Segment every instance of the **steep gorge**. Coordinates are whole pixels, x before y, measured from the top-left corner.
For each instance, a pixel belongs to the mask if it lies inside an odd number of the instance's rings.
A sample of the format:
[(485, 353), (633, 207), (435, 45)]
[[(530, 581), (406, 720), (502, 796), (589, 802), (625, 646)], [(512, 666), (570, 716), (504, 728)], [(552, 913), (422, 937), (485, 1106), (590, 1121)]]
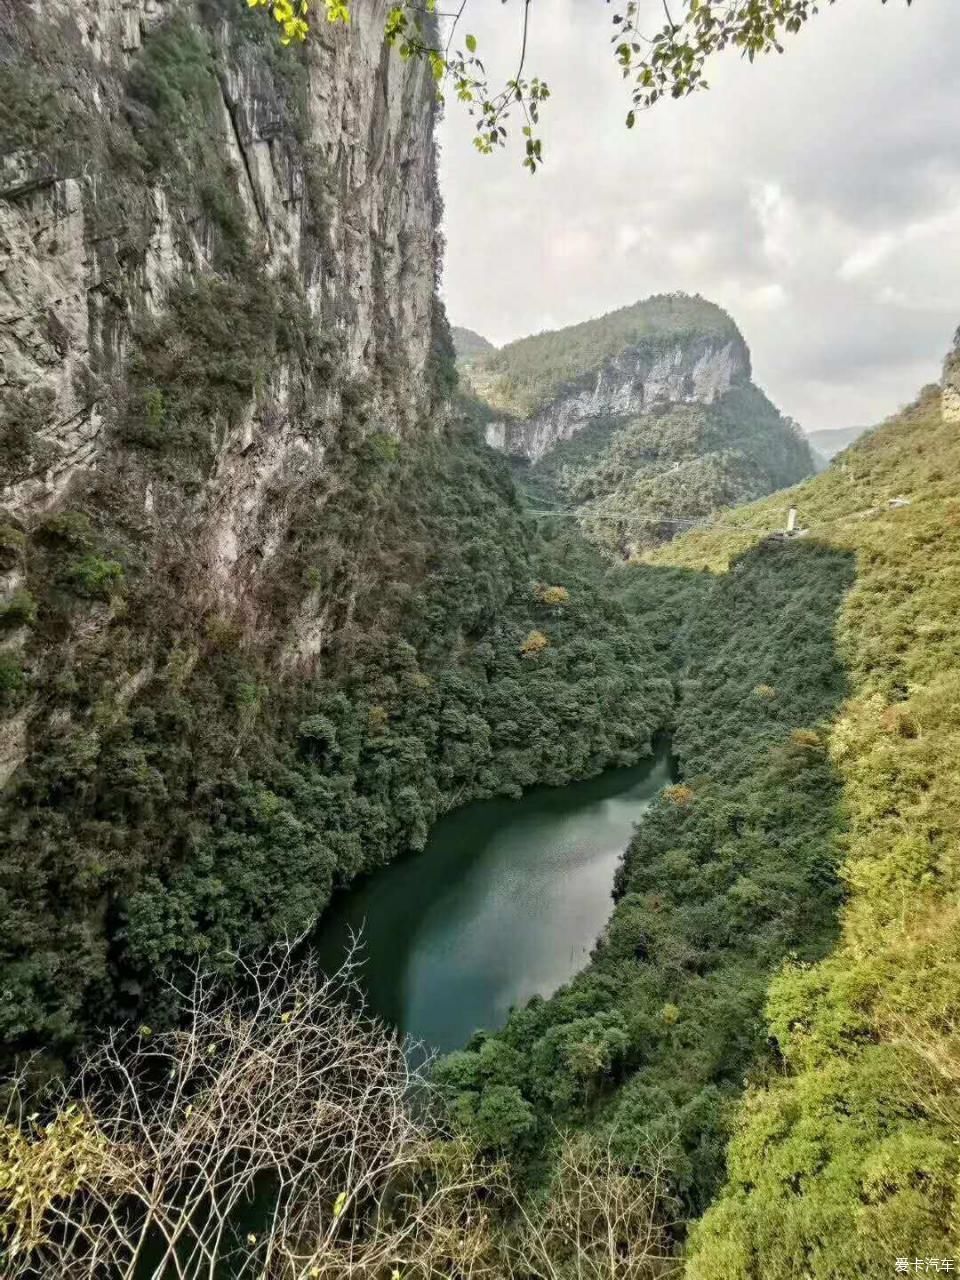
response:
[[(281, 49), (262, 17), (224, 0), (88, 3), (0, 7), (4, 173), (3, 201), (2, 656), (4, 823), (0, 901), (3, 977), (0, 1037), (7, 1046), (69, 1045), (84, 1026), (151, 1006), (156, 974), (193, 955), (219, 956), (306, 928), (339, 884), (423, 840), (436, 815), (469, 798), (582, 776), (641, 757), (668, 713), (669, 684), (637, 626), (595, 592), (589, 560), (555, 566), (525, 516), (504, 466), (448, 407), (454, 375), (448, 332), (436, 294), (439, 208), (433, 152), (434, 90), (421, 62), (404, 63), (383, 44), (384, 3), (365, 4), (348, 28), (326, 30), (303, 51)], [(560, 581), (568, 594), (561, 607), (544, 591)]]
[[(225, 0), (58, 0), (26, 5), (0, 0), (2, 137), (3, 351), (0, 684), (4, 786), (0, 882), (0, 1041), (67, 1054), (90, 1028), (121, 1018), (173, 1019), (156, 978), (200, 956), (211, 966), (313, 924), (335, 887), (422, 843), (436, 816), (468, 800), (586, 776), (645, 755), (654, 730), (671, 723), (683, 773), (640, 826), (616, 878), (616, 907), (587, 969), (547, 1001), (537, 999), (442, 1063), (436, 1077), (457, 1123), (534, 1182), (547, 1179), (557, 1124), (593, 1134), (624, 1170), (644, 1177), (655, 1155), (672, 1249), (695, 1217), (689, 1274), (708, 1280), (795, 1280), (797, 1258), (817, 1280), (883, 1273), (901, 1251), (946, 1255), (957, 1245), (957, 912), (958, 362), (953, 352), (943, 382), (820, 475), (652, 552), (663, 531), (639, 525), (638, 459), (651, 464), (649, 483), (676, 473), (665, 443), (698, 449), (712, 434), (729, 454), (746, 419), (784, 447), (756, 482), (768, 489), (810, 469), (790, 427), (749, 382), (748, 356), (722, 313), (678, 347), (675, 316), (660, 348), (592, 332), (559, 363), (534, 339), (511, 386), (483, 392), (514, 409), (469, 409), (537, 456), (528, 471), (565, 456), (570, 474), (542, 475), (571, 502), (609, 504), (632, 563), (611, 568), (574, 534), (530, 520), (508, 465), (452, 407), (453, 350), (436, 294), (438, 251), (432, 88), (423, 67), (384, 50), (380, 0), (300, 52), (279, 50), (259, 19)], [(666, 492), (661, 516), (691, 497), (696, 519), (724, 490)], [(778, 534), (786, 502), (797, 504), (805, 537)], [(703, 300), (669, 300), (672, 309), (703, 324)], [(601, 449), (578, 457), (600, 427)]]
[[(960, 505), (954, 350), (939, 384), (850, 447), (830, 469), (792, 489), (726, 514), (723, 525), (691, 532), (610, 574), (607, 588), (640, 617), (675, 668), (678, 692), (674, 743), (682, 775), (642, 819), (617, 875), (614, 911), (584, 971), (550, 998), (514, 1011), (502, 1032), (476, 1038), (440, 1065), (439, 1080), (461, 1122), (482, 1132), (499, 1098), (500, 1140), (533, 1165), (558, 1124), (589, 1132), (634, 1170), (653, 1169), (669, 1190), (663, 1213), (695, 1225), (684, 1252), (686, 1274), (699, 1280), (793, 1280), (799, 1273), (826, 1280), (886, 1274), (898, 1258), (949, 1257), (956, 1247), (960, 945), (956, 901), (958, 875), (957, 599)], [(779, 529), (787, 501), (798, 508), (802, 532), (789, 537)], [(507, 1085), (517, 1091), (508, 1110), (500, 1095)]]

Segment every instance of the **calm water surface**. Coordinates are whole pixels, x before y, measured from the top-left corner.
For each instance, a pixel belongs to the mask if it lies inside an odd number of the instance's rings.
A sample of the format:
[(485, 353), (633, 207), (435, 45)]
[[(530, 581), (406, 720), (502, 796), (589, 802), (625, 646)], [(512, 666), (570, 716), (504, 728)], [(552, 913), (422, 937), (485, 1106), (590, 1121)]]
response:
[(669, 778), (670, 758), (666, 744), (642, 766), (606, 772), (598, 778), (553, 789), (535, 789), (516, 801), (498, 799), (467, 805), (437, 822), (423, 851), (400, 859), (336, 898), (319, 929), (318, 952), (325, 965), (338, 965), (352, 930), (362, 930), (366, 960), (363, 980), (372, 1009), (403, 1032), (443, 1052), (461, 1046), (477, 1028), (502, 1026), (511, 1008), (537, 994), (549, 995), (582, 967), (612, 908), (611, 891), (615, 867), (642, 813)]

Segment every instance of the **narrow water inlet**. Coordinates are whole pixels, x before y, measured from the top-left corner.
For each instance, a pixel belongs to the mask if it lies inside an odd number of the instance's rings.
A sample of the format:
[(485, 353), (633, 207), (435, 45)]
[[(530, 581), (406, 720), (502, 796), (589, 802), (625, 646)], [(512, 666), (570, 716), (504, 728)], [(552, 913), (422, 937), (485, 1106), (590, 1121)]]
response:
[(557, 788), (536, 788), (517, 800), (495, 799), (467, 805), (438, 821), (423, 852), (410, 854), (377, 872), (337, 897), (318, 928), (316, 946), (324, 968), (337, 969), (354, 933), (362, 934), (364, 959), (362, 977), (371, 1011), (405, 1034), (442, 1053), (462, 1046), (476, 1029), (501, 1027), (511, 1008), (538, 994), (546, 997), (582, 968), (612, 909), (611, 894), (615, 869), (640, 817), (672, 773), (669, 743), (662, 739), (651, 757), (636, 767), (608, 771), (595, 778)]

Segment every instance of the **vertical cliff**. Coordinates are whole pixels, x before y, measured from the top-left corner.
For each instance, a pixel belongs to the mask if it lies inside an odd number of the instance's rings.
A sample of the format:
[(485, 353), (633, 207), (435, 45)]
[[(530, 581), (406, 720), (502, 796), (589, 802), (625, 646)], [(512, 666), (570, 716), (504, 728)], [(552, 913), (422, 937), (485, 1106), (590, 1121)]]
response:
[[(567, 568), (568, 606), (551, 610), (540, 587), (560, 580), (525, 520), (505, 466), (450, 412), (454, 354), (437, 296), (439, 210), (433, 136), (436, 101), (428, 70), (384, 46), (385, 0), (354, 4), (349, 27), (318, 25), (305, 50), (280, 48), (270, 21), (235, 0), (0, 0), (0, 134), (5, 144), (0, 192), (0, 380), (0, 1043), (66, 1043), (85, 1026), (156, 1004), (155, 978), (184, 956), (224, 954), (309, 927), (337, 885), (422, 842), (436, 815), (470, 798), (593, 773), (611, 762), (636, 760), (667, 713), (668, 693), (636, 628)], [(533, 631), (548, 638), (532, 655), (522, 646)]]
[[(0, 193), (0, 387), (0, 507), (30, 523), (74, 494), (98, 492), (113, 524), (135, 525), (140, 560), (149, 564), (183, 558), (200, 603), (213, 593), (252, 620), (264, 614), (261, 597), (299, 497), (331, 470), (327, 457), (350, 398), (362, 382), (366, 420), (390, 436), (430, 429), (428, 360), (433, 340), (439, 209), (432, 142), (435, 96), (422, 67), (390, 57), (382, 39), (386, 0), (361, 5), (351, 26), (323, 30), (304, 52), (274, 47), (269, 23), (228, 0), (205, 0), (198, 6), (176, 0), (59, 0), (41, 5), (4, 4), (0, 21), (0, 82), (5, 142)], [(321, 624), (305, 616), (288, 636), (289, 643), (315, 649)], [(21, 565), (8, 553), (7, 601), (22, 587)], [(18, 758), (8, 728), (4, 774)]]
[(953, 345), (945, 360), (942, 383), (942, 408), (944, 420), (949, 423), (960, 423), (960, 329), (958, 329)]
[[(432, 144), (436, 97), (424, 67), (392, 57), (382, 41), (386, 0), (360, 4), (349, 27), (323, 28), (305, 50), (281, 49), (269, 22), (230, 0), (4, 0), (0, 5), (0, 643), (0, 784), (6, 784), (1, 901), (5, 941), (0, 1039), (64, 1030), (92, 980), (110, 985), (107, 952), (126, 912), (118, 900), (149, 870), (162, 901), (166, 876), (189, 861), (195, 831), (210, 823), (221, 804), (198, 794), (227, 768), (237, 777), (270, 689), (277, 708), (283, 672), (313, 670), (355, 606), (361, 577), (371, 571), (349, 530), (310, 517), (361, 486), (358, 461), (368, 439), (426, 441), (440, 429), (431, 354), (442, 323), (435, 300), (439, 206)], [(300, 563), (325, 537), (332, 546), (327, 564)], [(316, 875), (313, 902), (329, 891), (329, 873)]]
[[(273, 49), (268, 23), (227, 0), (76, 0), (26, 4), (6, 0), (0, 12), (4, 153), (0, 194), (3, 306), (0, 353), (9, 445), (1, 501), (16, 510), (50, 504), (81, 470), (101, 465), (115, 440), (107, 429), (110, 394), (146, 325), (169, 309), (172, 293), (202, 275), (237, 276), (241, 265), (264, 273), (264, 288), (285, 292), (331, 349), (331, 378), (312, 395), (311, 409), (329, 418), (349, 378), (374, 378), (378, 407), (394, 432), (424, 407), (436, 268), (438, 207), (432, 144), (434, 96), (423, 66), (390, 57), (381, 39), (387, 0), (363, 3), (350, 26), (323, 28), (305, 51)], [(240, 420), (219, 422), (209, 474), (215, 489), (244, 488), (269, 468), (319, 464), (321, 450), (291, 429), (291, 406), (301, 376), (290, 353), (274, 350)], [(13, 424), (15, 402), (29, 405)]]
[[(488, 444), (537, 463), (564, 441), (568, 441), (602, 419), (637, 417), (667, 403), (694, 403), (710, 405), (734, 387), (750, 382), (750, 355), (740, 335), (676, 335), (673, 340), (641, 341), (603, 359), (597, 368), (576, 376), (555, 391), (549, 401), (525, 417), (489, 423), (486, 431)], [(473, 380), (482, 391), (485, 386), (496, 389), (479, 374)]]

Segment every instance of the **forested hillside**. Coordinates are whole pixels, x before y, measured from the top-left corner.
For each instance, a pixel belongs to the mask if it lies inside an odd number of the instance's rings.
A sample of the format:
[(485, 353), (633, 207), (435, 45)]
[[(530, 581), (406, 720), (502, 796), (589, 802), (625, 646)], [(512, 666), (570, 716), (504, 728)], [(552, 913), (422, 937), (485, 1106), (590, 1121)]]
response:
[[(422, 842), (436, 815), (471, 798), (564, 781), (641, 757), (669, 713), (670, 687), (639, 626), (574, 563), (556, 564), (524, 514), (506, 466), (450, 408), (455, 358), (436, 290), (438, 201), (433, 168), (433, 89), (425, 68), (381, 63), (382, 23), (374, 13), (301, 53), (280, 50), (264, 22), (227, 0), (184, 1), (161, 13), (151, 5), (127, 24), (105, 9), (101, 43), (89, 46), (71, 14), (4, 13), (0, 96), (16, 125), (22, 183), (6, 192), (1, 209), (13, 248), (5, 286), (23, 312), (23, 337), (5, 332), (0, 537), (0, 774), (4, 783), (0, 868), (0, 1040), (6, 1049), (71, 1046), (85, 1029), (153, 1007), (157, 976), (193, 957), (262, 945), (311, 924), (337, 885)], [(383, 152), (362, 186), (347, 181), (343, 131), (364, 138), (381, 129)], [(314, 108), (329, 93), (340, 94), (342, 119)], [(393, 198), (401, 164), (409, 198)]]
[(496, 350), (493, 344), (483, 336), (468, 328), (452, 326), (451, 334), (457, 359), (462, 363), (467, 364)]
[(639, 416), (621, 420), (601, 420), (560, 444), (521, 476), (533, 501), (575, 508), (579, 527), (601, 548), (626, 556), (669, 539), (717, 511), (743, 503), (794, 481), (811, 470), (809, 448), (759, 389), (749, 384), (732, 387), (711, 404), (666, 402)]
[(660, 295), (595, 320), (515, 342), (490, 355), (473, 356), (464, 367), (465, 378), (482, 408), (487, 440), (515, 458), (518, 478), (536, 508), (559, 511), (606, 551), (626, 557), (665, 540), (714, 511), (764, 495), (812, 473), (814, 461), (805, 438), (752, 381), (749, 350), (730, 316), (701, 297)]
[[(651, 626), (674, 657), (680, 693), (675, 744), (683, 774), (637, 831), (618, 876), (616, 909), (587, 970), (555, 996), (516, 1012), (501, 1035), (483, 1037), (442, 1064), (439, 1078), (462, 1122), (534, 1165), (558, 1119), (603, 1136), (636, 1168), (656, 1161), (688, 1219), (707, 1213), (690, 1238), (688, 1274), (706, 1280), (756, 1280), (803, 1275), (834, 1280), (887, 1273), (899, 1255), (948, 1257), (956, 1248), (960, 951), (956, 918), (958, 793), (957, 572), (960, 561), (960, 450), (955, 423), (943, 421), (939, 388), (928, 388), (916, 404), (850, 449), (832, 470), (782, 495), (729, 514), (722, 529), (692, 533), (609, 578), (610, 589)], [(801, 537), (776, 535), (788, 501), (800, 510)]]
[(596, 318), (559, 330), (534, 335), (510, 343), (488, 356), (473, 374), (474, 383), (492, 406), (519, 417), (528, 417), (558, 397), (564, 388), (598, 371), (608, 361), (628, 349), (644, 345), (654, 350), (675, 346), (686, 339), (712, 339), (743, 344), (732, 318), (716, 305), (701, 297), (676, 294), (656, 296)]

